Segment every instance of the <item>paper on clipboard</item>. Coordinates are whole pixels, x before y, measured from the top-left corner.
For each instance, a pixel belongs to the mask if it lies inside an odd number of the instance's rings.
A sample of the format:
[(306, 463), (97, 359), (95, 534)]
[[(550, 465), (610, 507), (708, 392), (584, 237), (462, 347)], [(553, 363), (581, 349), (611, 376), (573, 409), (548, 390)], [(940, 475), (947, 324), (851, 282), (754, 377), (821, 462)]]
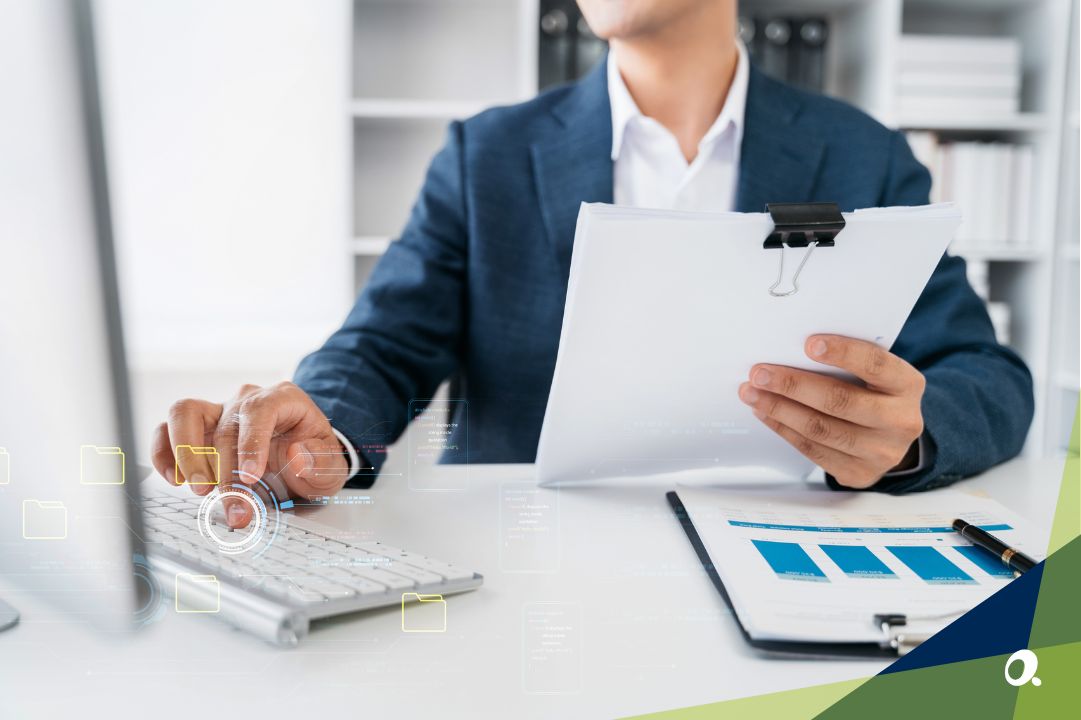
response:
[(871, 620), (877, 614), (905, 614), (938, 630), (1009, 583), (1014, 575), (996, 556), (973, 545), (952, 529), (952, 518), (961, 517), (990, 531), (1009, 545), (1038, 558), (1044, 557), (1024, 520), (995, 501), (956, 489), (937, 490), (934, 504), (919, 496), (893, 496), (876, 493), (834, 493), (821, 486), (789, 485), (785, 488), (726, 489), (681, 487), (677, 492), (717, 571), (743, 627), (754, 639), (813, 642), (870, 642), (882, 640), (882, 629)]
[[(806, 477), (815, 466), (762, 424), (738, 398), (737, 389), (755, 363), (766, 362), (841, 375), (807, 358), (802, 347), (809, 334), (830, 333), (873, 341), (888, 349), (894, 342), (960, 223), (960, 213), (951, 205), (870, 209), (844, 214), (846, 224), (833, 247), (819, 248), (803, 269), (796, 295), (775, 298), (767, 291), (777, 278), (781, 251), (762, 248), (774, 225), (769, 214), (705, 213), (635, 209), (601, 204), (583, 204), (579, 214), (557, 361), (537, 453), (538, 479), (544, 486), (589, 479), (704, 470), (744, 479), (790, 479)], [(809, 249), (786, 249), (786, 266), (795, 267)]]

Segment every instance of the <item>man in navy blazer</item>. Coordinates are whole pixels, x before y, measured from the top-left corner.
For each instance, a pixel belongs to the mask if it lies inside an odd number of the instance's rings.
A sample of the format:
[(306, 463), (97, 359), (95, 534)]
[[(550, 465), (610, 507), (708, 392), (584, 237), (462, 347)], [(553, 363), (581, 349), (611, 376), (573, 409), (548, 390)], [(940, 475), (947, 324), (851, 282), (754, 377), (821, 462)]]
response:
[[(354, 484), (372, 480), (384, 459), (384, 448), (405, 430), (411, 401), (432, 398), (442, 381), (451, 378), (451, 397), (464, 399), (450, 443), (468, 447), (469, 463), (520, 463), (534, 460), (557, 352), (579, 203), (614, 201), (613, 122), (609, 81), (624, 81), (634, 102), (656, 127), (666, 126), (691, 164), (698, 143), (740, 78), (734, 0), (581, 0), (582, 9), (594, 30), (611, 41), (621, 75), (612, 76), (605, 62), (581, 81), (515, 106), (492, 109), (450, 127), (445, 145), (434, 158), (403, 234), (386, 251), (342, 327), (300, 365), (293, 383), (266, 388), (246, 387), (226, 405), (184, 400), (160, 430), (154, 457), (164, 473), (172, 475), (172, 446), (201, 445), (208, 434), (239, 450), (233, 462), (257, 476), (269, 467), (282, 473), (295, 494), (336, 492), (348, 475)], [(752, 367), (739, 395), (759, 417), (827, 471), (832, 486), (903, 492), (937, 487), (992, 466), (1020, 452), (1033, 411), (1031, 378), (1021, 359), (997, 342), (985, 308), (968, 284), (963, 260), (947, 256), (943, 258), (891, 351), (832, 335), (807, 339), (811, 358), (849, 370), (866, 382), (861, 386), (773, 365)], [(752, 68), (746, 68), (734, 210), (760, 213), (768, 201), (836, 201), (844, 209), (927, 204), (931, 180), (900, 135), (841, 102), (789, 88)], [(672, 96), (702, 107), (698, 124), (682, 122)], [(181, 467), (185, 478), (201, 471)]]

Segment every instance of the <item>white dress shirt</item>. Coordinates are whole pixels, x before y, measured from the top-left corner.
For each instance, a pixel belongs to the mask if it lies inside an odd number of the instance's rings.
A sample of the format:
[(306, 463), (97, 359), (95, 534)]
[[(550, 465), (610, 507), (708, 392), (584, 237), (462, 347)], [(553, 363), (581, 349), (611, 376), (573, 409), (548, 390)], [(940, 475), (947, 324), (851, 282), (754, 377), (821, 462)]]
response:
[(732, 211), (735, 206), (749, 76), (747, 53), (742, 43), (737, 43), (738, 59), (734, 76), (722, 109), (699, 143), (697, 156), (688, 164), (674, 135), (657, 121), (642, 114), (627, 88), (618, 69), (615, 51), (610, 52), (607, 61), (608, 90), (612, 120), (612, 151), (615, 204), (646, 208), (722, 212)]

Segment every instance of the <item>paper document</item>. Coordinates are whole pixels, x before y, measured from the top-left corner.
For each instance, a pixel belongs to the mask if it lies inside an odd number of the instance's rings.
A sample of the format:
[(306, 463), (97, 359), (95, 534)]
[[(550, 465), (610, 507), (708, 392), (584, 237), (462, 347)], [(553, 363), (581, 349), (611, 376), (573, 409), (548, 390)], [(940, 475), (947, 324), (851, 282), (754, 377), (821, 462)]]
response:
[(956, 490), (935, 491), (932, 503), (927, 495), (895, 496), (872, 493), (836, 493), (821, 487), (798, 486), (795, 490), (724, 490), (682, 487), (677, 491), (720, 576), (744, 628), (756, 639), (835, 642), (880, 641), (883, 631), (872, 622), (875, 614), (905, 614), (941, 628), (997, 591), (1012, 579), (1012, 573), (992, 554), (972, 545), (950, 527), (957, 516), (978, 525), (1031, 557), (1044, 557), (1026, 536), (1023, 521), (995, 501)]
[[(792, 479), (809, 475), (814, 465), (762, 424), (738, 398), (737, 389), (755, 363), (766, 362), (841, 375), (803, 354), (807, 336), (831, 332), (891, 347), (956, 230), (961, 216), (951, 205), (874, 209), (849, 213), (833, 247), (817, 248), (801, 271), (798, 292), (788, 297), (772, 297), (768, 290), (777, 279), (782, 250), (762, 248), (774, 225), (769, 214), (701, 213), (633, 209), (601, 204), (583, 204), (578, 219), (558, 355), (537, 454), (538, 475), (542, 485), (601, 477), (642, 475), (710, 468), (742, 478)], [(807, 252), (807, 248), (784, 249), (786, 283)]]

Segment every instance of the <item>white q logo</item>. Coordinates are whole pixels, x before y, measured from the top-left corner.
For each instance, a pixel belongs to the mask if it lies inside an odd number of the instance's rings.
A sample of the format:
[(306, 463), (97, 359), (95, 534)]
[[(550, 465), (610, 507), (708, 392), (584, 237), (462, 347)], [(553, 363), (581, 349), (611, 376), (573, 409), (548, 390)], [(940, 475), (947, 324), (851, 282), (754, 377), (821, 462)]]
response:
[[(1019, 687), (1031, 681), (1034, 686), (1040, 686), (1041, 682), (1040, 678), (1034, 676), (1038, 666), (1038, 659), (1034, 652), (1028, 649), (1023, 649), (1015, 652), (1008, 659), (1004, 671), (1005, 680), (1012, 686)], [(1011, 677), (1010, 668), (1015, 661), (1020, 661), (1022, 665), (1022, 672), (1017, 678)]]

